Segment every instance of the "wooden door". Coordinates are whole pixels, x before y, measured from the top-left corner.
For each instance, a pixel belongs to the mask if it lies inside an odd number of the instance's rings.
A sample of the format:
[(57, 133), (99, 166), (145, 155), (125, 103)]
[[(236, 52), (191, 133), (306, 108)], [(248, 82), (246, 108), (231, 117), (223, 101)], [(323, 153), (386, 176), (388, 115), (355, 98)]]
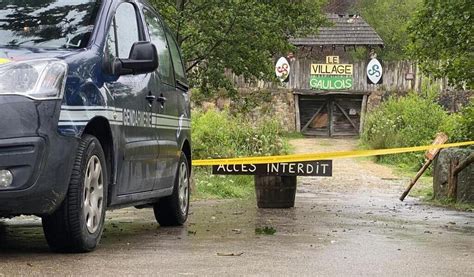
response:
[(358, 95), (354, 96), (350, 95), (316, 95), (314, 96), (303, 96), (299, 97), (300, 120), (302, 125), (301, 132), (306, 135), (315, 136), (359, 136), (362, 105), (362, 101), (363, 97)]

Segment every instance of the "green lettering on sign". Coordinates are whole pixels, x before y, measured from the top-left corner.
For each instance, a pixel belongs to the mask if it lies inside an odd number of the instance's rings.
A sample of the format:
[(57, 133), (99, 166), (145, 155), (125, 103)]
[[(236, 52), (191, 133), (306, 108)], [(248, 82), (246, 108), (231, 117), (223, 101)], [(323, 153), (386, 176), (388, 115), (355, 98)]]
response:
[(351, 89), (353, 85), (353, 78), (351, 77), (339, 76), (312, 76), (310, 79), (310, 85), (312, 89), (327, 90), (340, 90)]

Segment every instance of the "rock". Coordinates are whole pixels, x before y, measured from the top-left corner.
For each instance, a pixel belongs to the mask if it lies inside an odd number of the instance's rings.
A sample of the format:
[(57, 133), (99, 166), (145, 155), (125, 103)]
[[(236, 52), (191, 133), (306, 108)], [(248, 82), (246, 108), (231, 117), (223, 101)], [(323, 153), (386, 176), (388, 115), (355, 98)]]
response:
[[(447, 197), (448, 189), (448, 177), (450, 164), (452, 160), (457, 159), (461, 161), (470, 155), (474, 150), (470, 149), (451, 148), (442, 150), (434, 162), (433, 175), (433, 183), (434, 195), (436, 199), (444, 199)], [(471, 164), (461, 172), (458, 174), (457, 195), (457, 202), (474, 203), (474, 164)]]

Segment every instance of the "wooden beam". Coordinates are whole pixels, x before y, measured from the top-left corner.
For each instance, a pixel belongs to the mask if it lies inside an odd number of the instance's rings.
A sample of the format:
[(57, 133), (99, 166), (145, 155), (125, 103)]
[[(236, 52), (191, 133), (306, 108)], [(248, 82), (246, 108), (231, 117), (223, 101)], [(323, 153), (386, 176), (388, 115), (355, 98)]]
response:
[(301, 125), (300, 112), (299, 99), (299, 95), (297, 94), (294, 95), (295, 101), (295, 105), (296, 123), (296, 130), (297, 132), (301, 132)]
[(349, 121), (353, 127), (357, 132), (358, 128), (354, 122), (352, 121), (350, 117), (340, 105), (336, 102), (333, 103), (337, 106), (336, 107), (340, 109), (343, 114)]
[(415, 177), (410, 183), (407, 188), (404, 192), (400, 198), (400, 201), (404, 201), (404, 200), (408, 194), (411, 190), (418, 180), (428, 168), (431, 164), (433, 160), (427, 160), (421, 169), (420, 169)]
[(454, 173), (455, 174), (457, 175), (458, 174), (463, 170), (469, 166), (470, 164), (474, 163), (474, 153), (471, 153), (467, 158), (460, 162), (458, 166), (455, 168)]
[(328, 124), (329, 125), (328, 132), (329, 137), (333, 137), (332, 136), (334, 132), (333, 127), (334, 127), (333, 124), (334, 115), (333, 114), (333, 99), (334, 98), (330, 97), (327, 102), (327, 107), (329, 115)]
[(364, 95), (362, 101), (361, 111), (360, 120), (359, 134), (361, 134), (363, 132), (365, 120), (366, 112), (367, 112), (368, 96), (366, 95)]
[(306, 123), (304, 127), (302, 128), (301, 132), (305, 132), (306, 130), (309, 126), (314, 120), (320, 112), (326, 105), (327, 104), (323, 104), (317, 111), (310, 120), (310, 121)]
[(448, 193), (447, 197), (452, 199), (457, 200), (457, 188), (458, 174), (463, 170), (469, 166), (470, 164), (474, 163), (474, 153), (471, 154), (465, 159), (460, 162), (459, 160), (455, 159), (451, 161), (449, 170), (448, 183)]
[[(403, 201), (421, 176), (428, 168), (439, 153), (441, 149), (437, 148), (438, 149), (433, 149), (428, 151), (425, 155), (426, 158), (425, 163), (421, 169), (420, 169), (415, 177), (410, 183), (400, 198), (401, 201)], [(433, 145), (440, 145), (445, 143), (448, 139), (448, 137), (443, 133), (438, 133), (433, 143)]]

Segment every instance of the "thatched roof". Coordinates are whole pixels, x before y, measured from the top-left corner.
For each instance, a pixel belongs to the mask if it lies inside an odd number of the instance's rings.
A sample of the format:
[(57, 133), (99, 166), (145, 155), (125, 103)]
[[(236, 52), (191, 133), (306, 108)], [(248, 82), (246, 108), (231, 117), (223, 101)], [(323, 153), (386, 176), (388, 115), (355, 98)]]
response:
[(329, 45), (334, 46), (378, 46), (383, 47), (384, 43), (380, 36), (377, 33), (364, 19), (359, 16), (355, 15), (354, 16), (333, 14), (327, 14), (329, 21), (333, 23), (333, 26), (320, 28), (318, 35), (304, 38), (299, 38), (291, 39), (290, 42), (297, 46), (325, 46)]

